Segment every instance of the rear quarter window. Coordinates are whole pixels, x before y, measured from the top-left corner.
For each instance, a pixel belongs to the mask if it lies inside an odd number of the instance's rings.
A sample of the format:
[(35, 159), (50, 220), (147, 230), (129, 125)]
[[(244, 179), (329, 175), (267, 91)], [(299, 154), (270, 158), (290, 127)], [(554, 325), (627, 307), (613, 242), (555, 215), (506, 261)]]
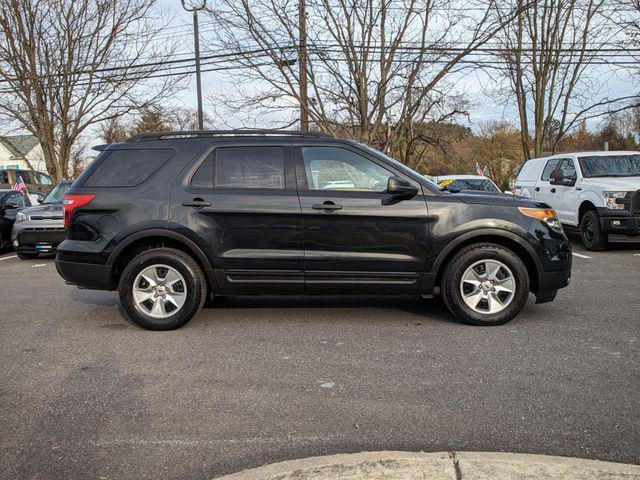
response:
[(88, 187), (132, 187), (140, 184), (147, 180), (152, 174), (162, 167), (173, 154), (173, 150), (159, 149), (126, 149), (107, 152), (108, 156), (91, 174), (84, 184)]
[(540, 162), (532, 161), (525, 162), (520, 171), (517, 178), (518, 181), (537, 181), (538, 173)]

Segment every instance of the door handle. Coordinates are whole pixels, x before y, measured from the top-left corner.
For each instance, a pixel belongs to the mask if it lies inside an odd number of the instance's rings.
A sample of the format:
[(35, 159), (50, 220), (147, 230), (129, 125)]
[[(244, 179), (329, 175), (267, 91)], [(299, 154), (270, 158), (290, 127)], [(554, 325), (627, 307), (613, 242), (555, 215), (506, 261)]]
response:
[(186, 201), (182, 202), (181, 206), (200, 207), (211, 206), (212, 204), (211, 202), (203, 200), (202, 198), (195, 198), (191, 201)]
[(551, 188), (550, 191), (552, 193), (556, 193), (556, 188)]
[(575, 187), (575, 190), (580, 191), (582, 191), (582, 187)]
[(331, 212), (333, 211), (342, 209), (343, 207), (342, 205), (334, 204), (336, 203), (330, 201), (326, 201), (323, 203), (319, 204), (314, 204), (312, 205), (312, 209), (317, 210), (322, 210), (326, 212)]
[(537, 192), (539, 192), (540, 191), (540, 187), (536, 187), (533, 189)]

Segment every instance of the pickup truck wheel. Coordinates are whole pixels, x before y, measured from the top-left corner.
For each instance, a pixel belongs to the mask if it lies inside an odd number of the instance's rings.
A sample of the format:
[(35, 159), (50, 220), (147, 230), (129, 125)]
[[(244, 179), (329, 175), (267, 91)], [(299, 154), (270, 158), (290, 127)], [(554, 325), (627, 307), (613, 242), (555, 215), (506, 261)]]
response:
[(581, 223), (581, 236), (582, 242), (585, 248), (590, 251), (597, 251), (604, 250), (607, 245), (607, 237), (602, 231), (600, 226), (599, 217), (596, 211), (590, 210), (585, 213)]
[(445, 270), (442, 280), (443, 298), (449, 310), (462, 322), (474, 325), (500, 325), (512, 320), (521, 310), (527, 301), (529, 290), (529, 279), (526, 267), (516, 254), (508, 249), (496, 244), (485, 243), (469, 245), (454, 255)]
[(132, 321), (145, 328), (152, 330), (169, 330), (181, 327), (197, 314), (202, 307), (206, 297), (206, 283), (201, 269), (192, 258), (180, 250), (165, 248), (156, 248), (142, 253), (129, 262), (121, 276), (119, 287), (120, 300), (125, 313)]

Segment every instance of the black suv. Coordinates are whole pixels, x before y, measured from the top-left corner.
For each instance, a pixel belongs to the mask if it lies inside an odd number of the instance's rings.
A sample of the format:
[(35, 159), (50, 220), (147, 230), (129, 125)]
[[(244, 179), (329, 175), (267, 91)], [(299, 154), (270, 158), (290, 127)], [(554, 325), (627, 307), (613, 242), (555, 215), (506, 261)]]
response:
[(320, 133), (247, 130), (149, 133), (130, 138), (126, 142), (100, 147), (101, 153), (73, 184), (64, 199), (67, 239), (58, 248), (56, 267), (66, 281), (84, 288), (118, 290), (124, 310), (133, 321), (148, 329), (165, 330), (182, 326), (200, 310), (206, 299), (217, 295), (298, 294), (441, 294), (452, 313), (464, 322), (479, 325), (498, 325), (513, 319), (523, 307), (531, 290), (539, 303), (553, 300), (558, 289), (567, 286), (571, 274), (571, 249), (553, 210), (545, 204), (512, 195), (444, 191), (402, 164), (365, 145)]

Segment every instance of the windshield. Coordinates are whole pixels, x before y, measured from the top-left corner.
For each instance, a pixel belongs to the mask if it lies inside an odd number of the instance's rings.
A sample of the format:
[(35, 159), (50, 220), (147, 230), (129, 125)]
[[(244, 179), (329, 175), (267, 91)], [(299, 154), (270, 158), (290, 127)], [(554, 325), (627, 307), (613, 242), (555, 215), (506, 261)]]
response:
[(42, 202), (42, 204), (62, 204), (65, 194), (68, 189), (71, 185), (70, 183), (60, 183), (46, 196)]
[(632, 155), (589, 156), (579, 157), (579, 160), (583, 176), (587, 178), (598, 177), (617, 177), (640, 176), (640, 154)]
[(473, 190), (497, 193), (501, 193), (499, 189), (488, 179), (444, 179), (438, 181), (438, 186), (450, 190), (462, 191), (463, 190)]

